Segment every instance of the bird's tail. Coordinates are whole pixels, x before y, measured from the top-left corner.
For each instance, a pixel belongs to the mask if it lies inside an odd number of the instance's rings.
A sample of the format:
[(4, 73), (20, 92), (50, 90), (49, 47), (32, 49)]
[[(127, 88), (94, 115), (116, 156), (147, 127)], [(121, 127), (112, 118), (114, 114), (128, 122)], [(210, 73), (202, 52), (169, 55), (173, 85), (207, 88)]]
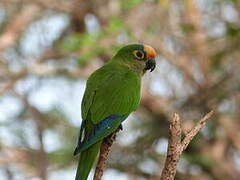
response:
[(100, 149), (101, 141), (99, 141), (80, 153), (79, 161), (76, 175), (75, 180), (87, 180), (89, 174), (98, 153)]

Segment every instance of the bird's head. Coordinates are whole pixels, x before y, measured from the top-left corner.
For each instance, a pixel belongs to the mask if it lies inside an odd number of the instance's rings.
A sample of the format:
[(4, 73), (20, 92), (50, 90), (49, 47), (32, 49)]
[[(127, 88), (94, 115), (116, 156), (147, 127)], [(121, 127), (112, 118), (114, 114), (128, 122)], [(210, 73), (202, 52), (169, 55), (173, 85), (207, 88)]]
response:
[(156, 52), (151, 46), (143, 44), (131, 44), (121, 48), (116, 54), (114, 59), (122, 64), (127, 66), (134, 71), (142, 75), (148, 70), (151, 72), (155, 69), (156, 65), (155, 57), (157, 56)]

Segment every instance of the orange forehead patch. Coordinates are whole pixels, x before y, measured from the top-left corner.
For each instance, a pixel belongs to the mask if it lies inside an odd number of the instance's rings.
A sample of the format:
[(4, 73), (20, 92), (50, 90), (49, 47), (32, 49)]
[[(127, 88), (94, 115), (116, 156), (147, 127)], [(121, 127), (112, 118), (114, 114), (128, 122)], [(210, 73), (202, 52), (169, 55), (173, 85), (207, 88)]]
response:
[(144, 51), (148, 54), (146, 55), (150, 58), (155, 58), (157, 54), (155, 50), (150, 46), (148, 45), (144, 45)]

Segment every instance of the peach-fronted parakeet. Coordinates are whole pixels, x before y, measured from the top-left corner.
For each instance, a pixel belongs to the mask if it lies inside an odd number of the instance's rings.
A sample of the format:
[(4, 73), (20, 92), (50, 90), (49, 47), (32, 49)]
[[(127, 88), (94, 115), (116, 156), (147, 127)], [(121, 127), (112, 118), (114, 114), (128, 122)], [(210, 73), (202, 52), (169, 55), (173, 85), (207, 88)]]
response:
[(103, 139), (107, 136), (114, 132), (129, 115), (131, 113), (138, 107), (140, 100), (141, 78), (147, 70), (153, 71), (156, 65), (155, 59), (156, 53), (154, 49), (149, 45), (137, 44), (131, 44), (121, 48), (111, 60), (91, 75), (87, 81), (87, 85), (82, 102), (82, 121), (78, 143), (73, 155), (80, 153), (80, 155), (77, 172), (75, 180), (86, 180), (98, 153)]

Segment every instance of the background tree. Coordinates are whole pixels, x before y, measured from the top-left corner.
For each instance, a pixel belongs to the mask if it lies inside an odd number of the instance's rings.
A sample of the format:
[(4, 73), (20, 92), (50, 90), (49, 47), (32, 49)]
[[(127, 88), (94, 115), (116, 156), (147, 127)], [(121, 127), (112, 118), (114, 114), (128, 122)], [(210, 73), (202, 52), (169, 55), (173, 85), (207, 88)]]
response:
[(240, 179), (240, 118), (240, 75), (240, 50), (240, 0), (205, 0), (199, 1), (193, 0), (173, 1), (165, 0), (103, 0), (99, 1), (89, 0), (0, 0), (0, 149), (0, 177), (7, 180), (38, 179), (42, 180), (51, 179), (70, 179), (74, 177), (77, 159), (72, 156), (80, 124), (80, 103), (86, 80), (90, 73), (107, 61), (122, 44), (140, 42), (152, 45), (159, 53), (157, 70), (144, 80), (141, 105), (137, 112), (128, 119), (124, 126), (124, 131), (119, 134), (116, 142), (112, 148), (104, 179), (155, 179), (159, 180), (166, 153), (169, 121), (175, 112), (179, 113), (183, 122), (183, 128), (186, 133), (197, 120), (212, 109), (215, 109), (215, 116), (192, 142), (184, 153), (179, 164), (176, 179), (211, 180)]

